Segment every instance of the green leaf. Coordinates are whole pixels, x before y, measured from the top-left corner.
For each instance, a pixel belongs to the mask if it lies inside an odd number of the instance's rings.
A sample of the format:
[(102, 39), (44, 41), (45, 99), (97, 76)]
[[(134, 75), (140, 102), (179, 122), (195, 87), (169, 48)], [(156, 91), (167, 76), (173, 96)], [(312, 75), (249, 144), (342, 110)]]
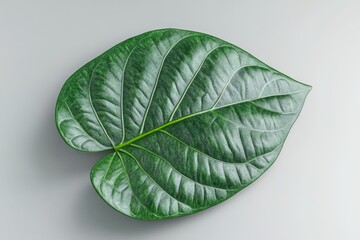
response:
[(72, 148), (90, 152), (112, 150), (112, 152), (96, 163), (91, 172), (91, 180), (96, 191), (113, 208), (131, 217), (147, 220), (171, 218), (198, 212), (224, 201), (257, 179), (276, 159), (290, 129), (300, 112), (305, 99), (311, 87), (296, 81), (266, 65), (238, 47), (217, 38), (204, 34), (185, 30), (163, 29), (145, 33), (122, 42), (82, 67), (69, 78), (60, 93), (56, 107), (56, 123), (62, 137)]

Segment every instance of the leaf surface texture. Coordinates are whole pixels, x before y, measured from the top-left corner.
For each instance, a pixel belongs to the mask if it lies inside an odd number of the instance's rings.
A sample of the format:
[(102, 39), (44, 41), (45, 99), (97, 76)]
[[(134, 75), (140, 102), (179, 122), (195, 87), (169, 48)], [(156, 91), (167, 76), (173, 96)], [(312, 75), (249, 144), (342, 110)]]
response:
[(72, 147), (78, 150), (92, 152), (111, 150), (113, 151), (97, 162), (91, 171), (91, 180), (96, 191), (113, 208), (131, 217), (146, 220), (171, 218), (198, 212), (224, 201), (257, 179), (277, 158), (290, 129), (300, 112), (305, 99), (311, 87), (296, 81), (268, 66), (238, 47), (207, 34), (175, 29), (163, 29), (144, 33), (120, 43), (81, 68), (70, 77), (61, 90), (56, 107), (56, 123), (61, 136)]

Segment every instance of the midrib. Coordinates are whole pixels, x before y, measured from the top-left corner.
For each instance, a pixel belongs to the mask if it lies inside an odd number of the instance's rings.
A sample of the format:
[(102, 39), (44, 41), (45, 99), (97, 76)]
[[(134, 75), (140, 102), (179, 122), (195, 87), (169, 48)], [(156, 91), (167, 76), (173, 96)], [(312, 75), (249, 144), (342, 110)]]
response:
[(162, 129), (192, 117), (217, 110), (224, 108), (233, 106), (235, 105), (262, 99), (271, 97), (284, 96), (285, 96), (305, 91), (308, 89), (302, 89), (304, 90), (300, 90), (284, 94), (280, 94), (276, 95), (266, 96), (258, 98), (250, 99), (226, 105), (216, 108), (209, 109), (185, 116), (181, 118), (179, 118), (164, 124), (154, 129), (140, 135), (132, 139), (131, 139), (124, 143), (121, 143), (115, 146), (115, 150), (118, 150), (128, 145), (145, 137)]

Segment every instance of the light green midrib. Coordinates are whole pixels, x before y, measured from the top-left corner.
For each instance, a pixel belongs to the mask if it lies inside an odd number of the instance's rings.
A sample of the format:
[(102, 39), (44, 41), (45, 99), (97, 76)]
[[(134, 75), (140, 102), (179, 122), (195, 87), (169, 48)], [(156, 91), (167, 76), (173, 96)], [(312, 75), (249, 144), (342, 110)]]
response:
[(270, 97), (285, 96), (294, 94), (310, 90), (306, 88), (301, 90), (291, 92), (284, 94), (280, 94), (276, 95), (266, 96), (258, 98), (250, 99), (226, 105), (216, 108), (209, 109), (192, 114), (177, 119), (164, 124), (156, 128), (138, 136), (124, 143), (117, 144), (114, 148), (116, 150), (118, 150), (126, 146), (147, 136), (160, 130), (164, 128), (192, 117), (217, 110), (228, 107), (243, 103), (250, 102)]
[[(174, 124), (178, 122), (182, 121), (195, 115), (194, 113), (193, 115), (189, 115), (185, 117), (181, 118), (175, 120), (162, 125), (156, 128), (138, 136), (124, 143), (116, 145), (115, 148), (115, 150), (118, 150), (125, 146), (129, 145), (134, 142), (143, 138), (166, 127)], [(202, 113), (204, 112), (199, 112), (199, 114)]]

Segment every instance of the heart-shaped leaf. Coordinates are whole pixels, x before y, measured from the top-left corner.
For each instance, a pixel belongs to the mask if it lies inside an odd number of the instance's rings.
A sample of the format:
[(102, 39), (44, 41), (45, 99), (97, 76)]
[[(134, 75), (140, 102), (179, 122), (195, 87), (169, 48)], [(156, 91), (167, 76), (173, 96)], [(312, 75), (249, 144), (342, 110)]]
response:
[(176, 29), (154, 30), (129, 39), (117, 45), (84, 66), (72, 75), (61, 90), (56, 107), (56, 123), (61, 136), (72, 148), (89, 152), (111, 150), (112, 152), (96, 163), (91, 172), (91, 179), (94, 187), (100, 196), (115, 209), (131, 217), (148, 220), (177, 217), (201, 211), (224, 201), (254, 181), (275, 161), (311, 87), (296, 81), (266, 65), (236, 46), (206, 34)]

